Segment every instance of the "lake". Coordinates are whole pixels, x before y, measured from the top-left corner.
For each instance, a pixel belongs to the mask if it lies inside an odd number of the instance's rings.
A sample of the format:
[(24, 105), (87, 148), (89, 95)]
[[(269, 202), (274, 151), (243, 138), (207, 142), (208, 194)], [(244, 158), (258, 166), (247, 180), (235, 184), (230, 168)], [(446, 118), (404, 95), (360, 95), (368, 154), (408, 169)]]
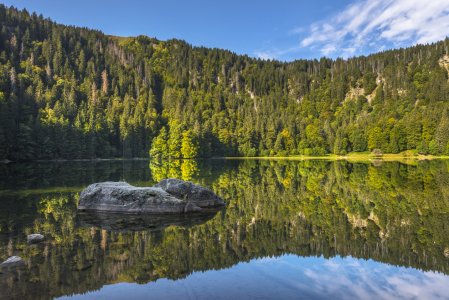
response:
[[(0, 263), (15, 254), (26, 260), (19, 265), (0, 268), (0, 299), (210, 299), (376, 299), (445, 299), (449, 291), (449, 160), (350, 163), (346, 161), (310, 160), (306, 161), (250, 159), (238, 160), (211, 159), (162, 161), (142, 160), (8, 164), (0, 164)], [(178, 178), (206, 186), (225, 199), (226, 209), (194, 219), (190, 216), (151, 216), (88, 214), (76, 214), (77, 200), (82, 190), (91, 183), (106, 181), (124, 181), (137, 186), (152, 186), (164, 178)], [(45, 241), (36, 245), (26, 244), (26, 236), (34, 233), (45, 234)]]

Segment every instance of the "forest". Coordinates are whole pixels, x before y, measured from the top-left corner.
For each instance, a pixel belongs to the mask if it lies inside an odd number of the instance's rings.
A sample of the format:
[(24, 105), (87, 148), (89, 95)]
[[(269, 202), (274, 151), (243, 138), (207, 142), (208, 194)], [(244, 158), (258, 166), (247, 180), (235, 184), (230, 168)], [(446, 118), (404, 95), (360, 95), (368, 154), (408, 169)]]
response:
[[(449, 187), (449, 174), (447, 160), (422, 161), (407, 165), (397, 162), (383, 162), (380, 166), (342, 161), (234, 160), (151, 160), (150, 165), (145, 161), (43, 163), (34, 167), (29, 164), (9, 164), (0, 171), (0, 178), (10, 189), (2, 188), (0, 202), (0, 262), (12, 255), (19, 255), (27, 261), (19, 267), (0, 268), (0, 288), (8, 298), (46, 299), (98, 290), (104, 285), (122, 282), (136, 282), (141, 284), (163, 278), (175, 280), (185, 278), (195, 271), (218, 270), (257, 258), (274, 257), (289, 254), (305, 257), (351, 257), (446, 274), (449, 274)], [(76, 211), (78, 195), (86, 185), (93, 181), (126, 179), (135, 186), (148, 186), (167, 176), (188, 180), (211, 188), (226, 200), (226, 208), (204, 223), (188, 228), (174, 225), (162, 230), (130, 231), (110, 231), (101, 226), (83, 226)], [(27, 245), (25, 236), (31, 233), (46, 234), (46, 241), (36, 246)]]
[(429, 44), (384, 51), (370, 55), (341, 59), (326, 58), (285, 62), (255, 58), (221, 49), (200, 47), (178, 39), (163, 41), (145, 36), (119, 37), (106, 35), (98, 30), (58, 24), (49, 18), (0, 4), (0, 160), (20, 161), (31, 160), (153, 157), (158, 158), (235, 157), (310, 155), (314, 156), (369, 151), (380, 148), (383, 153), (399, 153), (408, 150), (421, 154), (447, 155), (449, 138), (448, 92), (449, 39)]

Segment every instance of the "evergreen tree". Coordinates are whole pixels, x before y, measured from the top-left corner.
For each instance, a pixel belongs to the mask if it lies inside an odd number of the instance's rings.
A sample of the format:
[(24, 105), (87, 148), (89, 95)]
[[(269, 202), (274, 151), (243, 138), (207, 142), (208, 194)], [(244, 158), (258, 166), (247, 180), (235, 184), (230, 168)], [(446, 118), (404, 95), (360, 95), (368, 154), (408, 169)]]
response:
[(435, 141), (436, 140), (432, 140), (431, 142), (430, 140), (429, 147), (429, 153), (432, 155), (438, 155), (439, 153), (439, 149)]
[(108, 75), (106, 70), (105, 69), (102, 73), (102, 90), (103, 94), (107, 96), (108, 92), (109, 83), (108, 80)]
[(371, 131), (369, 135), (368, 142), (368, 147), (370, 150), (377, 149), (375, 148), (381, 149), (385, 147), (385, 143), (384, 134), (382, 131), (382, 129), (378, 127), (374, 127)]
[(276, 154), (278, 154), (283, 150), (285, 149), (284, 144), (284, 136), (280, 133), (279, 133), (276, 139), (276, 141), (273, 149)]
[(158, 136), (153, 140), (153, 144), (152, 147), (150, 151), (150, 155), (151, 157), (162, 158), (168, 158), (169, 154), (168, 143), (168, 135), (166, 130), (165, 127), (162, 127)]
[(444, 153), (445, 153), (446, 149), (446, 145), (448, 144), (449, 140), (449, 119), (447, 110), (446, 108), (443, 112), (440, 122), (435, 135), (435, 141), (439, 149), (439, 152)]
[(173, 121), (172, 125), (170, 128), (170, 137), (168, 142), (169, 148), (169, 156), (175, 158), (180, 158), (181, 156), (181, 149), (183, 138), (183, 136), (180, 129), (180, 126), (177, 121)]
[(427, 155), (429, 152), (428, 146), (426, 141), (424, 140), (422, 140), (420, 145), (417, 148), (418, 153), (423, 155)]
[(183, 133), (182, 145), (181, 152), (183, 157), (186, 158), (193, 158), (197, 157), (198, 153), (198, 147), (199, 145), (196, 137), (193, 131), (192, 130), (188, 130)]

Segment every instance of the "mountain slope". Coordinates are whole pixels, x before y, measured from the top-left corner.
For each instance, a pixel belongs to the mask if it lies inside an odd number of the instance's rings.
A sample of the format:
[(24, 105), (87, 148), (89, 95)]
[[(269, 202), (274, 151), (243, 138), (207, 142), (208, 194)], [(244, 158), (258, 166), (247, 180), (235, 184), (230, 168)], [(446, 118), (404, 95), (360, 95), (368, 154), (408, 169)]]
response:
[(321, 155), (328, 153), (344, 154), (350, 151), (365, 151), (379, 148), (388, 154), (417, 149), (419, 153), (446, 154), (449, 139), (448, 98), (448, 40), (348, 59), (297, 60), (292, 62), (266, 61), (236, 54), (227, 50), (195, 47), (182, 40), (161, 41), (143, 36), (124, 38), (104, 35), (101, 31), (58, 24), (35, 14), (0, 5), (0, 159), (21, 160), (64, 158), (155, 157), (183, 157), (292, 155), (296, 154)]

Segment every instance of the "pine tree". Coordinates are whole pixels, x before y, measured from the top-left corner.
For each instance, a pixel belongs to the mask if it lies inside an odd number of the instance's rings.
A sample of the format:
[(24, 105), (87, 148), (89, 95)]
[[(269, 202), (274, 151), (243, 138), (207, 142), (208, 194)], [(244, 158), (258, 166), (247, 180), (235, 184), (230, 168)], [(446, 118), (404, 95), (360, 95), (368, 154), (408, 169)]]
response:
[(168, 135), (165, 127), (162, 127), (158, 136), (153, 140), (152, 147), (150, 151), (150, 157), (159, 158), (168, 158), (169, 154), (168, 143)]
[(102, 72), (102, 91), (104, 95), (107, 95), (108, 93), (108, 88), (109, 84), (108, 79), (108, 75), (106, 69)]
[(357, 130), (356, 130), (352, 133), (351, 137), (351, 141), (353, 148), (354, 151), (356, 152), (360, 152), (365, 151), (367, 146), (366, 143), (365, 139), (361, 132)]
[(424, 140), (422, 140), (420, 145), (417, 148), (418, 153), (423, 155), (427, 155), (429, 152), (428, 146), (426, 141)]
[(381, 149), (385, 147), (386, 146), (384, 137), (384, 133), (383, 133), (381, 128), (377, 127), (374, 127), (370, 132), (368, 140), (368, 148), (371, 150), (377, 148)]
[(396, 154), (400, 152), (398, 141), (396, 134), (392, 133), (390, 139), (390, 153)]
[(12, 67), (10, 73), (10, 93), (15, 93), (17, 92), (16, 83), (16, 74), (15, 69), (16, 68)]
[(93, 106), (96, 106), (98, 101), (97, 88), (96, 83), (94, 82), (92, 83), (91, 94), (91, 101)]
[(81, 78), (84, 77), (85, 69), (85, 56), (83, 48), (80, 52), (78, 60), (79, 61), (78, 70), (79, 73)]
[(51, 81), (50, 80), (52, 79), (52, 72), (50, 68), (50, 64), (48, 63), (46, 67), (46, 77), (47, 83)]
[(446, 145), (448, 144), (449, 140), (449, 121), (448, 112), (446, 108), (443, 112), (442, 116), (437, 129), (435, 136), (435, 141), (441, 153), (445, 153), (446, 151)]
[(273, 149), (276, 154), (279, 154), (280, 151), (284, 150), (284, 137), (283, 135), (279, 133), (277, 136), (276, 143), (275, 141), (274, 149)]
[(193, 158), (197, 157), (198, 153), (198, 147), (199, 145), (196, 136), (192, 130), (187, 130), (187, 131), (183, 133), (182, 145), (181, 152), (183, 157), (186, 158)]
[(13, 53), (13, 54), (17, 52), (18, 41), (16, 35), (13, 35), (11, 38), (10, 43), (11, 53)]
[(169, 148), (169, 156), (175, 158), (180, 158), (181, 156), (181, 152), (182, 142), (183, 136), (180, 129), (180, 126), (177, 121), (174, 121), (171, 126), (170, 129), (170, 137), (168, 142)]
[(334, 144), (334, 148), (333, 153), (337, 155), (339, 155), (342, 150), (342, 143), (341, 134), (337, 133), (337, 134)]
[(414, 149), (419, 145), (421, 139), (422, 133), (421, 128), (421, 124), (419, 119), (415, 117), (413, 117), (409, 122), (407, 130), (407, 147), (409, 150)]
[(32, 130), (29, 126), (24, 124), (20, 124), (19, 129), (17, 135), (17, 139), (16, 143), (17, 147), (13, 153), (12, 158), (16, 160), (30, 160), (34, 158), (34, 150), (35, 142), (32, 135)]
[(432, 155), (438, 155), (439, 153), (439, 149), (435, 141), (436, 140), (432, 140), (431, 142), (430, 140), (429, 147), (429, 153)]

